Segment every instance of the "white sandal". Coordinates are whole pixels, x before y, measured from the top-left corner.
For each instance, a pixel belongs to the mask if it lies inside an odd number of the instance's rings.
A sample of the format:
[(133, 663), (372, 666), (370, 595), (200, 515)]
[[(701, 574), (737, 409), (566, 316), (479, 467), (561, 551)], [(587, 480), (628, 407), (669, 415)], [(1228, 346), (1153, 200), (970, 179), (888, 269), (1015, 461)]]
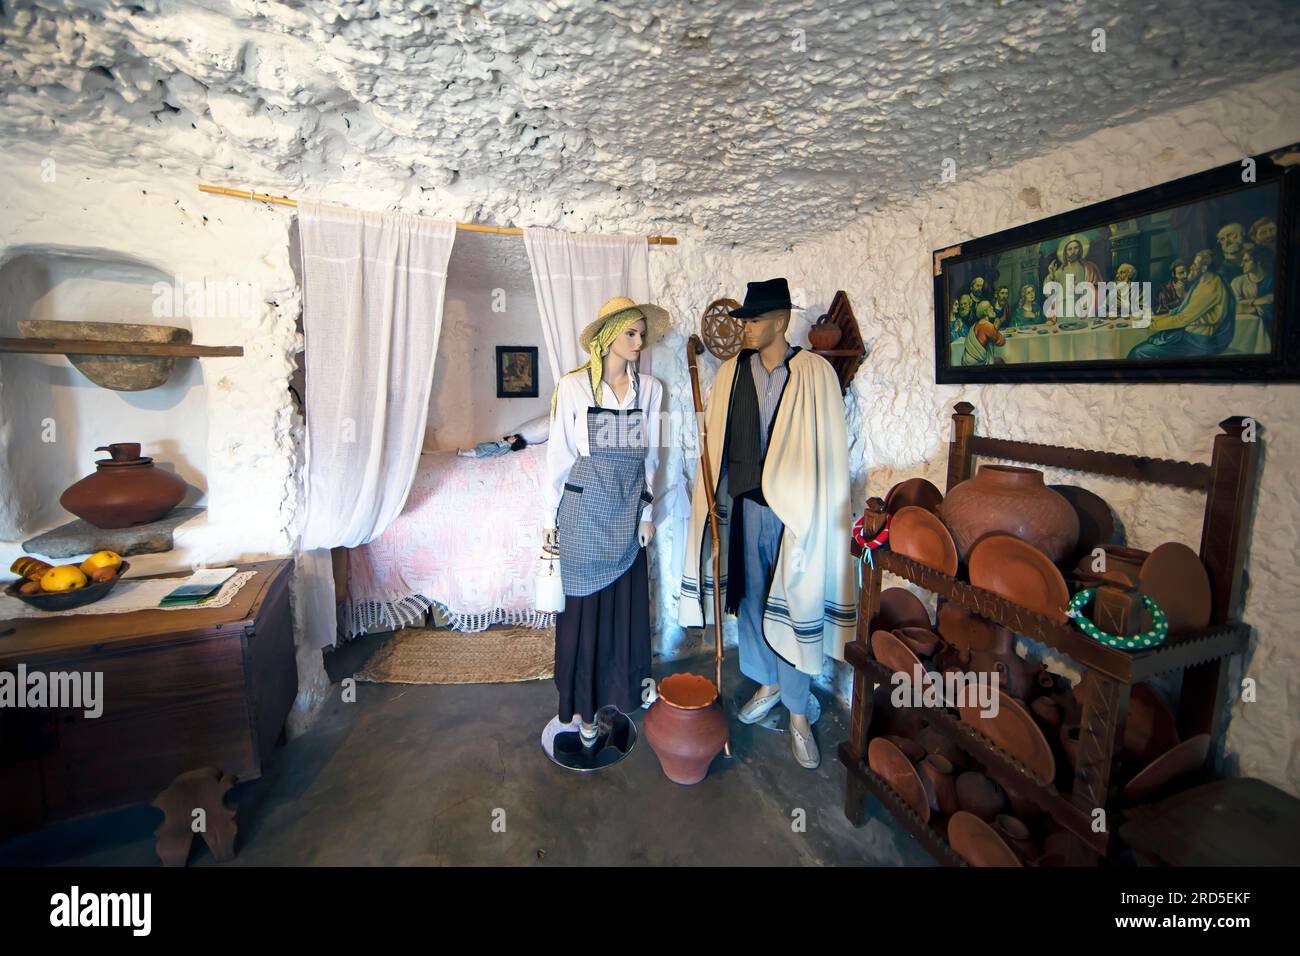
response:
[(820, 763), (820, 753), (815, 739), (812, 735), (804, 736), (791, 724), (789, 728), (792, 740), (792, 750), (796, 760), (799, 764), (807, 769), (816, 769)]
[(760, 696), (756, 694), (739, 711), (738, 718), (742, 723), (749, 724), (757, 723), (765, 718), (780, 700), (781, 693), (779, 688), (769, 695)]

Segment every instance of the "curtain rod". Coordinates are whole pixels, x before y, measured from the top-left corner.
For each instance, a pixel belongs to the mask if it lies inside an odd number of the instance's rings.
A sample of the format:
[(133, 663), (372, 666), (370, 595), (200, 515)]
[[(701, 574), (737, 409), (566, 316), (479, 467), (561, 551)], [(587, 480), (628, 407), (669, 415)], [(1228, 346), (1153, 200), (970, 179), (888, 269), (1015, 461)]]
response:
[[(250, 200), (257, 200), (277, 204), (297, 207), (298, 201), (294, 198), (271, 195), (198, 183), (197, 187), (200, 192)], [(515, 227), (500, 227), (457, 222), (457, 228), (464, 231), (508, 235), (523, 235), (523, 229)], [(678, 240), (671, 236), (649, 236), (646, 241), (652, 245), (676, 245)]]

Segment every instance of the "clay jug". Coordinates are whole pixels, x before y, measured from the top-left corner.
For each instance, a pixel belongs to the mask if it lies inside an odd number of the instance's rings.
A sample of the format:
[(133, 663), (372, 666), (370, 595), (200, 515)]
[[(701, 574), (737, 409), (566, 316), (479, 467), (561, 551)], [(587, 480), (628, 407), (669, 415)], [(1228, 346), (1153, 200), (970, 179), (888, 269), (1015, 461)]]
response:
[(1021, 539), (1037, 548), (1055, 563), (1073, 552), (1079, 536), (1078, 514), (1065, 498), (1045, 485), (1042, 472), (1035, 469), (1003, 465), (982, 465), (974, 478), (963, 482), (954, 487), (939, 505), (940, 517), (951, 533), (960, 556), (964, 561), (979, 538), (991, 533), (1005, 533)]
[(725, 715), (717, 702), (717, 691), (713, 683), (705, 678), (690, 674), (676, 674), (663, 679), (658, 686), (658, 698), (645, 715), (643, 727), (647, 741), (655, 753), (666, 776), (678, 784), (693, 785), (704, 778), (714, 757), (721, 751), (728, 738), (728, 727)]
[(154, 521), (164, 516), (182, 500), (188, 487), (183, 479), (173, 473), (156, 468), (151, 458), (139, 456), (140, 443), (116, 443), (94, 449), (109, 451), (111, 458), (96, 461), (97, 472), (78, 481), (65, 490), (59, 499), (62, 507), (100, 529), (117, 529)]
[(842, 329), (830, 319), (829, 315), (822, 315), (818, 321), (809, 331), (809, 340), (814, 350), (819, 351), (834, 350), (839, 343), (842, 336)]

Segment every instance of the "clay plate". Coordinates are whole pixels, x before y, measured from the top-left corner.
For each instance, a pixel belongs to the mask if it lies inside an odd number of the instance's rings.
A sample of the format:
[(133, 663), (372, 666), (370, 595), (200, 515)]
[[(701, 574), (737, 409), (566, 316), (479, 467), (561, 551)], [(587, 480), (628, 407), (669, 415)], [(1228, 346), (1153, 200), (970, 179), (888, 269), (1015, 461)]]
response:
[(990, 534), (979, 540), (971, 550), (968, 563), (971, 584), (993, 592), (1062, 623), (1066, 621), (1065, 609), (1070, 599), (1069, 591), (1059, 570), (1042, 552), (1022, 540), (1006, 534)]
[(978, 867), (1023, 867), (1021, 860), (991, 826), (972, 813), (962, 810), (953, 814), (948, 823), (947, 838), (952, 849), (970, 865)]
[(1190, 548), (1178, 542), (1167, 542), (1154, 549), (1142, 564), (1138, 579), (1138, 589), (1153, 599), (1166, 613), (1171, 635), (1208, 626), (1211, 615), (1211, 587), (1207, 571), (1196, 553)]
[(1174, 748), (1180, 741), (1175, 716), (1166, 703), (1152, 687), (1146, 684), (1137, 684), (1132, 687), (1129, 707), (1123, 734), (1123, 749), (1138, 758), (1144, 766), (1160, 755)]
[(1210, 738), (1209, 734), (1201, 734), (1187, 739), (1155, 760), (1130, 780), (1123, 790), (1125, 798), (1135, 803), (1144, 801), (1176, 778), (1196, 770), (1204, 765), (1209, 750)]
[(868, 767), (887, 781), (890, 786), (927, 824), (930, 816), (929, 798), (921, 777), (907, 756), (888, 739), (877, 737), (870, 740), (868, 746)]
[(958, 567), (958, 553), (950, 532), (934, 513), (917, 506), (905, 506), (895, 514), (890, 526), (890, 546), (891, 550), (950, 576), (955, 575)]
[(917, 655), (897, 636), (887, 631), (879, 630), (872, 634), (871, 645), (873, 654), (877, 661), (893, 671), (904, 673), (910, 680), (916, 672), (915, 668), (920, 667), (923, 674), (925, 669)]
[(997, 716), (983, 718), (979, 707), (970, 705), (959, 708), (961, 719), (983, 734), (1004, 750), (1018, 758), (1029, 770), (1048, 782), (1054, 780), (1056, 772), (1055, 758), (1046, 738), (1029, 712), (1022, 704), (1003, 690), (999, 689), (999, 704)]
[(943, 498), (943, 494), (934, 484), (923, 478), (912, 478), (899, 483), (889, 490), (884, 501), (884, 508), (891, 515), (896, 514), (902, 507), (917, 506), (933, 513)]
[(912, 592), (900, 587), (890, 587), (880, 593), (880, 607), (872, 624), (875, 629), (882, 629), (890, 631), (903, 627), (919, 626), (929, 628), (931, 624), (928, 613), (920, 599)]
[(1079, 486), (1067, 485), (1050, 485), (1049, 488), (1064, 497), (1074, 509), (1079, 520), (1080, 534), (1074, 555), (1066, 560), (1072, 563), (1084, 557), (1089, 557), (1095, 547), (1111, 543), (1115, 530), (1114, 517), (1108, 504), (1100, 496)]

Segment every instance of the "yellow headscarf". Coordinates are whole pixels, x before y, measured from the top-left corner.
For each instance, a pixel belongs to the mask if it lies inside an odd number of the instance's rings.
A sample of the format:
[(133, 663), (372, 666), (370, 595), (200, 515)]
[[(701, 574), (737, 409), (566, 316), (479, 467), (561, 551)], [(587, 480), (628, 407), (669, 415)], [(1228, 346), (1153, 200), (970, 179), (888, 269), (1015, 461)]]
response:
[[(646, 318), (642, 310), (633, 308), (616, 313), (606, 321), (592, 338), (588, 349), (590, 357), (586, 363), (574, 369), (570, 373), (588, 370), (593, 395), (599, 404), (600, 398), (600, 388), (603, 378), (603, 360), (613, 342), (635, 322)], [(558, 382), (551, 398), (551, 416), (555, 413), (559, 387)]]

